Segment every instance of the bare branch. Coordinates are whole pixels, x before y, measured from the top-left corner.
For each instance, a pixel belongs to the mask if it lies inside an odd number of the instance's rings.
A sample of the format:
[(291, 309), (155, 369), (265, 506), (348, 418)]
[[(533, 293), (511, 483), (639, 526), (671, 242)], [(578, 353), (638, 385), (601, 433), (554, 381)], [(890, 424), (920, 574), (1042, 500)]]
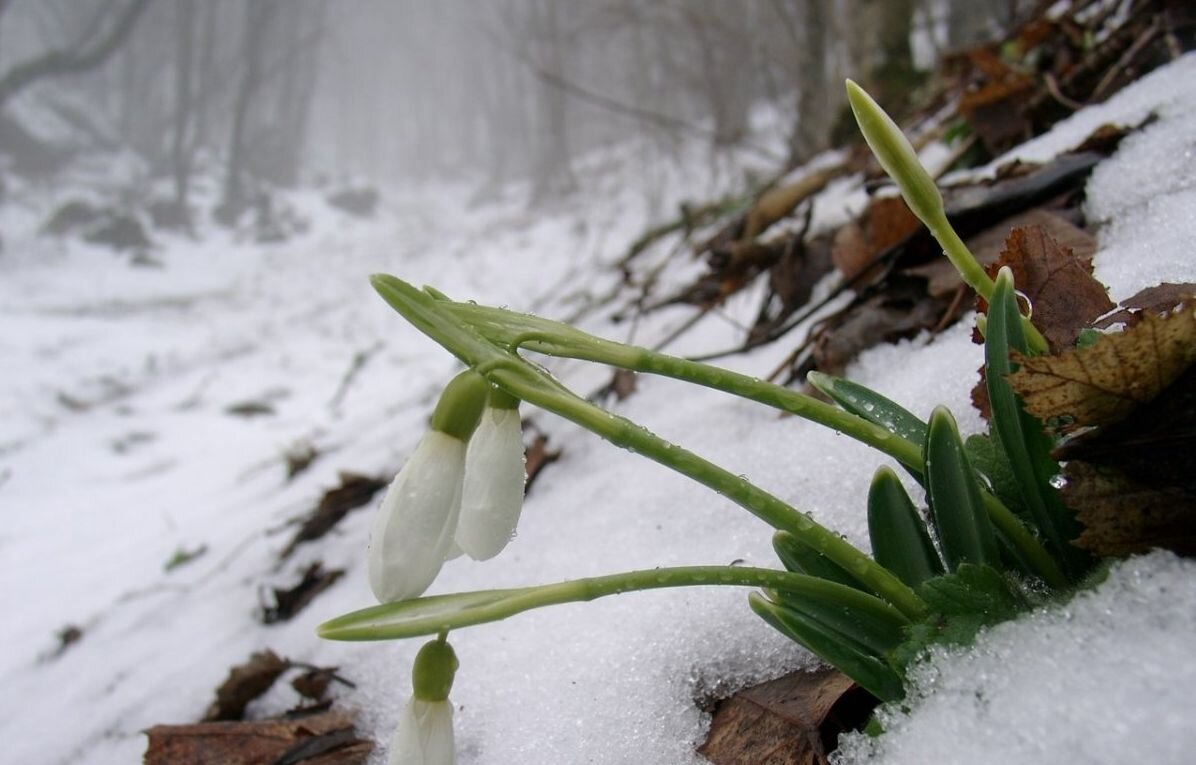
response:
[(130, 0), (106, 34), (92, 43), (100, 18), (95, 25), (90, 25), (76, 44), (68, 49), (53, 50), (16, 65), (0, 78), (0, 110), (9, 99), (28, 86), (41, 79), (67, 75), (86, 71), (102, 64), (120, 45), (127, 37), (151, 0)]

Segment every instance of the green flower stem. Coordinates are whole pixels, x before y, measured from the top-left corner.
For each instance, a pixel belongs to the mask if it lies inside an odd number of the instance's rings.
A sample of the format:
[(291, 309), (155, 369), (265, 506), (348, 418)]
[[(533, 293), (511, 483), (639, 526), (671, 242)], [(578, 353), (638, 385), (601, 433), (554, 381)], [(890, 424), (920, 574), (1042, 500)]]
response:
[(799, 416), (852, 437), (892, 457), (908, 467), (922, 469), (921, 447), (896, 435), (884, 428), (811, 396), (718, 367), (596, 337), (559, 322), (480, 305), (454, 302), (445, 304), (448, 310), (477, 329), (483, 336), (516, 349), (521, 348), (550, 355), (591, 361), (634, 371), (662, 375), (729, 393)]
[[(923, 221), (929, 229), (965, 282), (987, 301), (991, 301), (995, 284), (975, 258), (949, 222), (944, 212), (940, 211), (937, 215)], [(1021, 315), (1021, 322), (1031, 354), (1037, 355), (1047, 352), (1049, 348), (1047, 342), (1028, 317)]]
[[(994, 283), (967, 248), (947, 219), (942, 197), (933, 179), (922, 165), (915, 150), (899, 127), (868, 93), (851, 80), (846, 81), (848, 99), (859, 128), (872, 152), (886, 173), (896, 184), (910, 210), (927, 226), (965, 282), (987, 301), (991, 299)], [(1033, 352), (1040, 353), (1047, 351), (1046, 341), (1027, 318), (1023, 316), (1023, 324)]]
[(1066, 588), (1070, 584), (1053, 557), (1049, 554), (1035, 535), (1007, 508), (992, 494), (982, 489), (981, 499), (990, 520), (993, 524), (1017, 550), (1026, 564), (1030, 565), (1046, 584), (1057, 589)]
[(897, 610), (867, 594), (811, 576), (769, 569), (726, 566), (695, 566), (641, 570), (532, 587), (462, 593), (427, 597), (375, 606), (340, 616), (318, 626), (317, 631), (322, 638), (338, 640), (377, 640), (398, 639), (441, 633), (454, 629), (502, 620), (525, 611), (565, 603), (590, 601), (598, 598), (632, 591), (691, 586), (724, 586), (757, 587), (840, 602), (846, 607), (901, 621), (907, 621)]
[(520, 398), (586, 428), (614, 444), (642, 455), (693, 479), (733, 501), (777, 529), (788, 531), (804, 543), (840, 565), (907, 616), (916, 617), (924, 613), (925, 607), (920, 598), (894, 575), (835, 534), (774, 496), (742, 478), (695, 454), (666, 441), (631, 421), (603, 410), (576, 396), (547, 392), (525, 386), (527, 382), (503, 367), (487, 370), (479, 366), (478, 371)]
[[(418, 290), (393, 276), (377, 275), (371, 280), (381, 296), (414, 325), (478, 372), (514, 396), (571, 421), (624, 448), (629, 449), (685, 475), (718, 492), (777, 529), (788, 531), (801, 541), (837, 563), (904, 614), (915, 619), (926, 611), (924, 602), (897, 577), (837, 535), (775, 497), (738, 476), (690, 452), (668, 442), (627, 419), (612, 414), (573, 394), (542, 370), (519, 357), (515, 352), (496, 346), (462, 323), (461, 318), (447, 309), (454, 304)], [(574, 329), (574, 335), (588, 336)]]
[[(439, 304), (489, 339), (516, 349), (520, 347), (540, 353), (601, 363), (638, 372), (657, 374), (733, 394), (804, 418), (847, 435), (889, 456), (918, 473), (924, 470), (921, 446), (897, 435), (885, 428), (810, 396), (725, 369), (593, 336), (564, 323), (502, 309), (438, 298)], [(1000, 529), (1048, 584), (1058, 587), (1066, 583), (1053, 559), (1013, 513), (989, 492), (983, 492), (984, 505), (994, 525)]]

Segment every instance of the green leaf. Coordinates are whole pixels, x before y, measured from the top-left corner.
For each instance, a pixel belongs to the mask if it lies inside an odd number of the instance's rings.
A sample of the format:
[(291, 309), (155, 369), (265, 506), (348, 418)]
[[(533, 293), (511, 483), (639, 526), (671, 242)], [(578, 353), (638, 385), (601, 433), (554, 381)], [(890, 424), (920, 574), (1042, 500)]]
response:
[(952, 571), (965, 562), (986, 565), (997, 565), (999, 560), (993, 529), (984, 506), (974, 472), (967, 459), (954, 419), (946, 408), (939, 407), (931, 414), (924, 454), (927, 479), (928, 499), (945, 561)]
[(878, 655), (883, 655), (897, 647), (904, 639), (904, 630), (911, 622), (893, 607), (876, 597), (847, 586), (825, 582), (818, 588), (808, 588), (800, 592), (768, 589), (772, 601), (801, 612), (856, 642), (862, 647)]
[(874, 559), (912, 587), (916, 587), (926, 580), (944, 573), (942, 563), (932, 543), (923, 520), (894, 472), (885, 466), (877, 470), (870, 488), (868, 500), (868, 524)]
[(986, 385), (990, 401), (992, 430), (1008, 461), (1024, 506), (1041, 534), (1045, 537), (1050, 551), (1062, 561), (1064, 570), (1073, 577), (1087, 567), (1087, 560), (1083, 553), (1068, 543), (1078, 535), (1079, 528), (1072, 514), (1062, 503), (1049, 481), (1060, 472), (1059, 464), (1049, 457), (1053, 444), (1038, 421), (1026, 413), (1006, 378), (1013, 370), (1010, 351), (1028, 352), (1015, 297), (1011, 271), (1003, 267), (998, 276), (989, 309), (985, 345)]
[(880, 657), (871, 652), (849, 637), (795, 608), (775, 603), (756, 593), (749, 595), (750, 608), (774, 627), (853, 679), (858, 684), (883, 701), (897, 700), (905, 694), (901, 677)]
[(1008, 580), (998, 571), (988, 566), (962, 564), (956, 572), (927, 581), (919, 590), (932, 611), (948, 617), (966, 616), (982, 618), (986, 624), (993, 624), (1013, 618), (1028, 603), (1009, 586)]
[(804, 574), (868, 592), (866, 588), (845, 569), (832, 561), (824, 555), (803, 543), (793, 534), (783, 531), (778, 531), (773, 536), (774, 549), (786, 569), (792, 572)]
[(990, 492), (994, 495), (1008, 508), (1012, 510), (1025, 520), (1031, 520), (1026, 515), (1017, 481), (1009, 461), (1001, 447), (990, 436), (983, 434), (972, 434), (964, 441), (964, 448), (970, 464), (988, 481)]
[(990, 567), (964, 563), (954, 573), (926, 581), (919, 591), (930, 607), (931, 613), (925, 620), (907, 630), (908, 640), (889, 655), (894, 665), (900, 668), (909, 667), (930, 645), (970, 645), (978, 632), (987, 627), (1013, 618), (1029, 606), (1025, 598), (1011, 587), (1007, 579), (1000, 573)]
[(317, 628), (317, 633), (321, 638), (337, 640), (363, 640), (398, 639), (437, 634), (462, 627), (500, 620), (516, 613), (536, 607), (536, 601), (525, 601), (537, 588), (519, 588), (471, 592), (419, 598), (411, 600), (384, 604), (360, 610), (329, 620)]
[[(913, 444), (923, 444), (927, 427), (924, 422), (894, 401), (866, 387), (848, 380), (816, 372), (809, 372), (807, 381), (845, 410), (874, 424)], [(910, 473), (921, 483), (922, 477), (918, 471), (907, 467)]]

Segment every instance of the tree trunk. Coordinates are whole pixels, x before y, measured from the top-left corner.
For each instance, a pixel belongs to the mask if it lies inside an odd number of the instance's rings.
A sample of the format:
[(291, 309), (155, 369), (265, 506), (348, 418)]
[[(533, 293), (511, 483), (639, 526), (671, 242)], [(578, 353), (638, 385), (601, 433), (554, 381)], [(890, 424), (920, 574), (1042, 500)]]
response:
[(246, 149), (246, 130), (249, 107), (258, 88), (261, 77), (261, 55), (264, 38), (275, 9), (274, 0), (254, 0), (245, 4), (245, 17), (242, 58), (244, 71), (235, 101), (223, 198), (216, 214), (217, 219), (226, 225), (232, 225), (247, 205), (244, 196), (243, 177)]
[(183, 227), (188, 227), (187, 205), (192, 146), (189, 142), (193, 117), (193, 85), (192, 80), (193, 58), (194, 0), (177, 0), (176, 11), (176, 45), (175, 108), (172, 147), (172, 166), (174, 179), (176, 212)]
[[(560, 195), (570, 193), (575, 187), (568, 144), (567, 97), (562, 89), (541, 81), (536, 88), (540, 128), (535, 149), (532, 202), (538, 203)], [(559, 77), (564, 76), (564, 63), (556, 0), (545, 0), (534, 13), (534, 29), (544, 56), (542, 69)]]

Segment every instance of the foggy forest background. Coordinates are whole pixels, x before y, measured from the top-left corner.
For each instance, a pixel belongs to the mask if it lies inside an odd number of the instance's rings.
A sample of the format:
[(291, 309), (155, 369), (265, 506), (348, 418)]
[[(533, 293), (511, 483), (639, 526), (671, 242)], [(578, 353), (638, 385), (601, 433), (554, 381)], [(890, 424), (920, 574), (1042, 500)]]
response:
[[(350, 177), (377, 184), (463, 178), (476, 183), (479, 199), (499, 193), (510, 182), (527, 181), (532, 204), (556, 198), (576, 188), (572, 165), (587, 150), (638, 135), (649, 150), (667, 156), (682, 135), (706, 137), (713, 151), (735, 146), (759, 153), (775, 167), (793, 166), (839, 139), (844, 111), (842, 79), (852, 75), (895, 110), (940, 53), (994, 34), (1019, 13), (1017, 2), (918, 0), (448, 0), (0, 0), (0, 150), (9, 171), (28, 177), (48, 176), (78, 153), (96, 149), (130, 153), (146, 178), (171, 179), (173, 216), (189, 221), (191, 191), (197, 175), (213, 179), (216, 219), (231, 221), (249, 204), (255, 189)], [(783, 134), (784, 152), (752, 136), (753, 107), (771, 103), (774, 131)]]

